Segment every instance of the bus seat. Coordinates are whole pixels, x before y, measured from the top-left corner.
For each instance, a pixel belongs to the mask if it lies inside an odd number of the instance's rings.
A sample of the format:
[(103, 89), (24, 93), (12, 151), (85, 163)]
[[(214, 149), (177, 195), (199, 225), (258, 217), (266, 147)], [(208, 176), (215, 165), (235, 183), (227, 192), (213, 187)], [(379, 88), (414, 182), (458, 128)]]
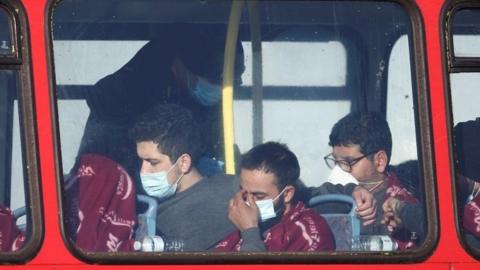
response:
[(137, 195), (137, 202), (148, 205), (148, 207), (146, 211), (142, 213), (138, 214), (138, 224), (137, 228), (135, 232), (135, 239), (141, 239), (146, 235), (150, 236), (154, 236), (156, 232), (156, 219), (158, 203), (157, 203), (156, 199), (146, 195)]
[[(26, 210), (25, 206), (18, 208), (13, 211), (13, 214), (16, 221), (18, 221), (19, 218), (26, 215)], [(26, 224), (24, 223), (20, 224), (17, 224), (17, 227), (23, 232), (27, 231), (26, 230)]]
[(321, 195), (315, 196), (310, 199), (308, 203), (309, 207), (313, 207), (320, 204), (327, 203), (336, 203), (349, 204), (351, 205), (351, 209), (349, 213), (335, 213), (321, 214), (325, 219), (329, 225), (332, 232), (334, 236), (336, 245), (336, 250), (343, 251), (350, 250), (352, 238), (360, 235), (360, 220), (356, 217), (355, 212), (355, 203), (353, 199), (349, 196), (341, 194), (328, 194), (326, 195)]

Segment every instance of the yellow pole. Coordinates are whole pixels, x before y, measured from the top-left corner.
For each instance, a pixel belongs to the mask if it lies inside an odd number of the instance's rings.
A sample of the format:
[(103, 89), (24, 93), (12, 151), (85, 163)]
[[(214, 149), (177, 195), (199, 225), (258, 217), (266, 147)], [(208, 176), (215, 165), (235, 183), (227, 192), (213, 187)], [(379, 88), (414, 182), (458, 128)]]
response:
[(244, 0), (234, 0), (232, 4), (227, 33), (227, 38), (225, 47), (223, 81), (222, 101), (223, 119), (224, 138), (225, 160), (226, 174), (235, 174), (234, 145), (234, 128), (233, 105), (233, 93), (234, 71), (234, 66), (240, 19), (244, 3)]

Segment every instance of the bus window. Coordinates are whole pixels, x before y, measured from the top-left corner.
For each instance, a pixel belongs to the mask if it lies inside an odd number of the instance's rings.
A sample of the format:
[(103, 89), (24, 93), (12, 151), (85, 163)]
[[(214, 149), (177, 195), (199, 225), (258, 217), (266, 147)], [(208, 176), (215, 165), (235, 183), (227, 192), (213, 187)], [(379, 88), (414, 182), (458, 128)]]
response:
[(459, 230), (463, 242), (469, 251), (478, 257), (480, 253), (480, 225), (478, 217), (480, 211), (478, 207), (480, 198), (479, 192), (480, 184), (480, 165), (476, 162), (480, 147), (477, 138), (480, 131), (480, 112), (476, 106), (480, 100), (478, 89), (480, 82), (480, 53), (478, 46), (480, 39), (480, 8), (456, 7), (449, 25), (449, 34), (453, 39), (453, 53), (450, 57), (449, 78), (451, 109), (452, 145), (454, 156), (455, 179)]
[[(30, 91), (28, 66), (22, 60), (28, 59), (28, 52), (26, 48), (20, 53), (17, 49), (18, 36), (23, 34), (25, 22), (21, 19), (22, 9), (18, 9), (18, 13), (12, 13), (13, 7), (1, 4), (0, 10), (0, 134), (0, 261), (7, 262), (24, 261), (34, 254), (40, 239), (38, 191), (38, 176), (36, 164), (36, 137), (34, 131), (32, 95)], [(29, 43), (27, 38), (21, 41)]]
[(12, 36), (11, 28), (10, 21), (8, 16), (5, 12), (1, 12), (0, 15), (0, 25), (2, 25), (2, 31), (0, 34), (0, 55), (5, 55), (12, 54), (13, 51)]
[[(187, 222), (178, 222), (173, 226), (166, 224), (171, 218), (156, 217), (157, 210), (151, 211), (145, 206), (156, 207), (155, 192), (142, 184), (143, 163), (137, 155), (137, 141), (129, 137), (129, 131), (139, 117), (149, 110), (162, 104), (171, 103), (180, 105), (190, 110), (205, 142), (205, 146), (195, 166), (201, 175), (208, 177), (222, 171), (223, 150), (220, 125), (221, 115), (220, 105), (223, 62), (227, 24), (231, 1), (192, 1), (146, 1), (140, 2), (108, 1), (60, 1), (53, 10), (52, 20), (53, 50), (59, 123), (64, 196), (63, 206), (67, 238), (83, 251), (135, 251), (134, 240), (141, 242), (148, 236), (169, 237), (172, 230), (184, 229), (193, 232), (192, 228), (200, 227), (190, 221), (196, 219), (184, 214)], [(221, 240), (222, 235), (212, 240), (210, 235), (227, 234), (234, 228), (228, 227), (217, 232), (196, 234), (197, 239), (189, 236), (182, 246), (182, 251), (203, 251)], [(89, 238), (93, 224), (103, 218), (102, 214), (96, 216), (97, 211), (86, 212), (86, 209), (101, 209), (108, 215), (113, 213), (123, 226), (115, 222), (93, 228), (98, 231), (94, 238)], [(235, 82), (240, 83), (244, 67), (243, 46), (239, 43), (236, 52), (237, 56)], [(126, 188), (119, 205), (111, 204), (109, 195), (116, 195), (121, 186)], [(101, 178), (89, 182), (86, 174), (91, 171), (93, 175), (110, 174), (112, 178)], [(100, 182), (108, 186), (108, 190), (95, 188)], [(222, 211), (225, 223), (227, 207), (224, 201)], [(164, 211), (165, 204), (158, 204), (158, 212)], [(152, 212), (148, 217), (142, 214), (146, 211)], [(182, 179), (180, 187), (189, 180)], [(98, 195), (98, 200), (89, 199)], [(104, 195), (96, 194), (101, 190)], [(211, 218), (201, 222), (210, 222)]]
[[(225, 170), (227, 126), (222, 125), (222, 112), (231, 109), (233, 125), (236, 172), (242, 182), (240, 157), (254, 147), (269, 141), (283, 142), (298, 157), (301, 173), (303, 200), (308, 204), (313, 191), (339, 182), (343, 191), (360, 183), (367, 192), (375, 193), (381, 210), (384, 202), (398, 202), (396, 210), (410, 208), (415, 210), (394, 213), (408, 226), (389, 227), (380, 223), (384, 213), (378, 211), (374, 226), (368, 227), (353, 222), (349, 231), (359, 231), (354, 235), (333, 235), (347, 239), (348, 245), (338, 253), (317, 252), (315, 258), (302, 249), (281, 251), (299, 251), (286, 256), (293, 261), (318, 261), (331, 258), (362, 260), (421, 259), (428, 249), (424, 242), (435, 242), (432, 228), (434, 207), (424, 202), (433, 200), (423, 191), (432, 189), (431, 180), (424, 171), (432, 157), (419, 146), (426, 143), (419, 134), (429, 132), (419, 124), (419, 117), (426, 117), (424, 105), (417, 104), (417, 96), (425, 92), (412, 75), (424, 70), (412, 63), (418, 31), (412, 27), (412, 19), (406, 8), (395, 2), (337, 1), (144, 1), (135, 3), (116, 0), (103, 1), (65, 0), (54, 4), (50, 15), (59, 135), (59, 153), (64, 226), (67, 240), (83, 259), (86, 250), (96, 253), (87, 260), (114, 260), (124, 256), (133, 261), (174, 261), (180, 257), (152, 248), (158, 239), (176, 251), (203, 252), (225, 248), (223, 240), (239, 228), (227, 220), (228, 202), (239, 189), (239, 184), (222, 174), (219, 182), (193, 197), (196, 203), (188, 206), (198, 210), (198, 205), (213, 210), (197, 218), (198, 212), (182, 208), (191, 187), (200, 189)], [(332, 152), (328, 137), (336, 123), (350, 113), (369, 114), (379, 120), (386, 119), (390, 125), (394, 148), (380, 174), (355, 179), (350, 183), (335, 177), (323, 158)], [(199, 127), (205, 146), (194, 166), (202, 176), (196, 184), (183, 188), (192, 178), (189, 169), (179, 176), (185, 156), (167, 153), (161, 137), (150, 138), (144, 128), (168, 120), (164, 130), (167, 134), (178, 119), (162, 112), (167, 108), (176, 113), (180, 119), (192, 119)], [(249, 261), (279, 261), (272, 253), (226, 255), (207, 252), (201, 260)], [(233, 108), (221, 107), (219, 87), (228, 76), (222, 65), (233, 60)], [(390, 248), (363, 250), (353, 243), (366, 236), (391, 242)], [(360, 151), (356, 160), (372, 164), (376, 153), (364, 153)], [(158, 153), (166, 155), (164, 170), (156, 171), (163, 164), (147, 153)], [(213, 206), (194, 197), (206, 197), (224, 200)], [(166, 103), (174, 103), (193, 112), (190, 116)], [(171, 141), (183, 137), (184, 132), (179, 128)], [(103, 252), (131, 252), (105, 257)], [(155, 209), (153, 217), (148, 215), (145, 204)], [(166, 173), (167, 187), (160, 187)], [(339, 213), (357, 221), (351, 213)], [(210, 89), (206, 96), (199, 85)], [(205, 228), (216, 222), (215, 231)], [(196, 260), (187, 253), (182, 259)], [(217, 220), (215, 211), (220, 211), (222, 218)], [(343, 193), (351, 200), (351, 191)], [(224, 60), (224, 51), (231, 52)], [(370, 251), (368, 256), (358, 251)]]
[(478, 35), (480, 31), (477, 18), (480, 14), (480, 9), (467, 8), (469, 9), (461, 9), (456, 12), (453, 18), (453, 52), (456, 57), (480, 57), (480, 39)]
[[(391, 3), (365, 3), (351, 2), (345, 3), (315, 2), (265, 1), (258, 4), (258, 17), (250, 20), (252, 25), (259, 20), (258, 29), (251, 25), (239, 35), (245, 50), (246, 70), (242, 78), (243, 84), (236, 88), (234, 94), (235, 147), (237, 152), (244, 153), (254, 146), (269, 141), (279, 141), (288, 145), (298, 157), (301, 169), (301, 181), (312, 189), (321, 189), (326, 182), (348, 184), (346, 177), (339, 179), (335, 171), (330, 171), (322, 159), (333, 150), (329, 144), (329, 136), (335, 123), (349, 113), (379, 112), (387, 119), (392, 133), (393, 145), (389, 171), (396, 174), (401, 180), (402, 185), (421, 205), (425, 204), (425, 184), (428, 179), (421, 168), (428, 163), (428, 153), (424, 153), (420, 146), (419, 110), (425, 111), (417, 106), (416, 100), (421, 91), (416, 85), (415, 68), (413, 64), (413, 34), (408, 15), (399, 5)], [(422, 228), (418, 230), (419, 234), (410, 235), (419, 249), (425, 239), (427, 220), (423, 214), (411, 220)], [(382, 10), (390, 15), (385, 17), (375, 10)], [(252, 63), (260, 62), (259, 68), (255, 70)], [(354, 244), (350, 243), (350, 250), (355, 250)], [(366, 234), (363, 227), (359, 233)], [(364, 20), (367, 16), (373, 20)], [(257, 48), (251, 50), (257, 42)]]

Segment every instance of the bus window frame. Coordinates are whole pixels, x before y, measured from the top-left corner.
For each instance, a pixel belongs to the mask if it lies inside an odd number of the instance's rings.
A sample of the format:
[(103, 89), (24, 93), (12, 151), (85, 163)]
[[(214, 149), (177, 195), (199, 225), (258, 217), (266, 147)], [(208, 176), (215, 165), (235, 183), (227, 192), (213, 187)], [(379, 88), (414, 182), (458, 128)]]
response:
[[(316, 252), (265, 252), (261, 253), (249, 252), (233, 252), (229, 253), (197, 252), (168, 253), (148, 252), (119, 252), (115, 254), (104, 252), (89, 252), (80, 250), (70, 239), (67, 233), (62, 210), (60, 214), (60, 226), (63, 240), (67, 248), (74, 256), (87, 263), (98, 264), (227, 264), (244, 264), (267, 263), (273, 264), (326, 263), (340, 264), (357, 263), (391, 264), (398, 263), (416, 263), (424, 261), (432, 254), (438, 242), (439, 229), (438, 206), (436, 191), (436, 186), (430, 111), (426, 66), (426, 55), (424, 25), (418, 5), (413, 1), (391, 0), (386, 2), (398, 4), (409, 16), (412, 29), (411, 54), (414, 58), (411, 64), (412, 75), (416, 97), (413, 104), (416, 112), (417, 142), (421, 174), (423, 176), (425, 213), (427, 224), (427, 234), (421, 247), (399, 252)], [(65, 210), (65, 203), (63, 199), (63, 172), (61, 160), (60, 141), (58, 122), (56, 89), (53, 53), (52, 16), (56, 4), (60, 0), (49, 0), (47, 7), (48, 12), (46, 16), (49, 20), (46, 25), (48, 36), (47, 46), (48, 56), (49, 82), (51, 86), (50, 100), (52, 108), (54, 134), (56, 179), (58, 192), (57, 196), (61, 209)]]
[(7, 4), (0, 3), (0, 9), (5, 12), (5, 15), (9, 17), (10, 29), (10, 37), (12, 44), (12, 53), (8, 54), (0, 54), (0, 62), (2, 66), (6, 64), (17, 64), (17, 65), (22, 63), (22, 59), (21, 50), (19, 46), (21, 44), (21, 40), (18, 34), (20, 27), (19, 22), (20, 21), (16, 19), (15, 12), (9, 8)]
[(20, 134), (24, 178), (25, 180), (25, 202), (28, 228), (26, 241), (24, 245), (20, 250), (12, 252), (0, 252), (0, 264), (7, 263), (25, 263), (33, 258), (38, 252), (41, 246), (44, 234), (42, 211), (41, 189), (39, 183), (40, 179), (39, 166), (39, 157), (37, 141), (37, 136), (34, 105), (34, 99), (31, 64), (30, 59), (30, 41), (25, 9), (21, 3), (17, 0), (9, 0), (4, 3), (0, 4), (0, 8), (6, 11), (12, 23), (12, 42), (16, 49), (13, 55), (6, 57), (0, 57), (0, 69), (5, 70), (18, 70), (18, 84), (17, 93)]
[(478, 56), (465, 57), (455, 56), (453, 37), (453, 23), (455, 14), (463, 9), (476, 9), (480, 10), (480, 3), (469, 0), (450, 0), (445, 6), (441, 18), (443, 18), (442, 29), (442, 33), (444, 33), (444, 39), (442, 39), (446, 56), (446, 61), (449, 73), (468, 72), (480, 72), (480, 55)]
[(443, 6), (441, 17), (441, 32), (443, 36), (441, 39), (442, 51), (442, 57), (444, 62), (443, 69), (445, 85), (444, 89), (445, 103), (447, 114), (447, 128), (450, 165), (451, 179), (451, 186), (453, 197), (455, 223), (455, 227), (458, 239), (461, 245), (466, 252), (475, 259), (480, 260), (480, 250), (473, 247), (467, 243), (464, 231), (462, 227), (463, 223), (459, 219), (460, 215), (463, 211), (463, 205), (459, 201), (456, 172), (455, 162), (456, 158), (454, 146), (453, 103), (451, 87), (450, 75), (454, 73), (461, 73), (480, 72), (480, 56), (476, 57), (455, 57), (453, 47), (453, 18), (458, 10), (471, 8), (480, 9), (480, 3), (471, 1), (461, 0), (451, 0)]

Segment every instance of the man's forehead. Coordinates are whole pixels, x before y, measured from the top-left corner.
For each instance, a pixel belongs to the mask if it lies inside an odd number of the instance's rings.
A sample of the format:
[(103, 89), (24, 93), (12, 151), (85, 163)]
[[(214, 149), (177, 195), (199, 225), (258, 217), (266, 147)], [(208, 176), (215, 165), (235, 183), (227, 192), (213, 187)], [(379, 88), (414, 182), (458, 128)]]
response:
[(353, 145), (349, 145), (343, 146), (345, 145), (334, 146), (332, 150), (332, 153), (335, 158), (354, 157), (355, 157), (362, 154), (360, 150), (360, 146), (356, 144), (351, 144)]
[(137, 142), (137, 152), (146, 158), (152, 158), (150, 159), (156, 158), (160, 158), (164, 159), (165, 158), (169, 158), (168, 156), (163, 153), (160, 146), (156, 143), (152, 141), (144, 141), (140, 142)]
[(248, 169), (241, 169), (240, 178), (240, 184), (242, 188), (251, 192), (256, 191), (265, 191), (276, 187), (276, 183), (277, 181), (275, 175), (272, 173), (268, 173), (263, 170), (259, 170), (255, 169), (252, 170)]

